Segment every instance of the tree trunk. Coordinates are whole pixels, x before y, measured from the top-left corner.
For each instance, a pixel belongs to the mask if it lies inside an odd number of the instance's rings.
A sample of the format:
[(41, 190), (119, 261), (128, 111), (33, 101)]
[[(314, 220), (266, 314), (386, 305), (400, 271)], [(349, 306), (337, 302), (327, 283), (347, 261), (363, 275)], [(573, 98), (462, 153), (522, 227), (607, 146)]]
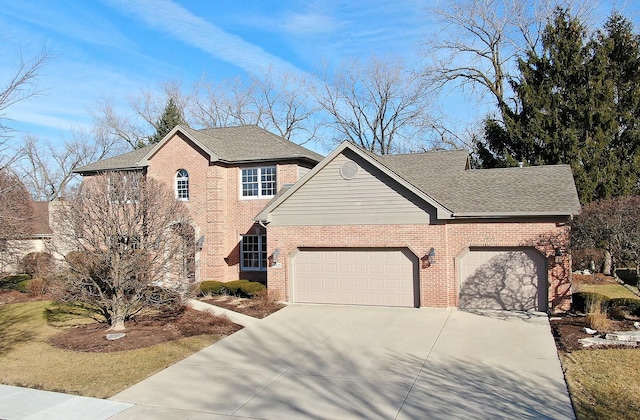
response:
[(114, 318), (109, 329), (111, 331), (121, 331), (127, 329), (125, 328), (124, 319), (121, 317), (117, 319)]
[(125, 310), (121, 307), (120, 302), (114, 302), (110, 322), (111, 326), (110, 326), (109, 330), (114, 331), (120, 331), (125, 330), (125, 326), (124, 322), (125, 318)]
[(603, 274), (607, 275), (611, 275), (612, 265), (612, 257), (610, 251), (606, 250), (604, 252), (604, 257)]

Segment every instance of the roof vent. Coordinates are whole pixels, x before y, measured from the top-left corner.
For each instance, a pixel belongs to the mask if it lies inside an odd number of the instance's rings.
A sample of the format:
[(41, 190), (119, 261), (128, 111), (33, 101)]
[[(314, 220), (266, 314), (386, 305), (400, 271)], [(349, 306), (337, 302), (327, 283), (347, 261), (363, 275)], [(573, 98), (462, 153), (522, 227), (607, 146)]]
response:
[(358, 171), (358, 166), (355, 162), (351, 161), (348, 161), (343, 163), (340, 169), (340, 173), (342, 177), (346, 180), (350, 180), (354, 178), (356, 175)]
[(521, 161), (518, 162), (518, 167), (521, 168), (524, 166), (524, 163)]

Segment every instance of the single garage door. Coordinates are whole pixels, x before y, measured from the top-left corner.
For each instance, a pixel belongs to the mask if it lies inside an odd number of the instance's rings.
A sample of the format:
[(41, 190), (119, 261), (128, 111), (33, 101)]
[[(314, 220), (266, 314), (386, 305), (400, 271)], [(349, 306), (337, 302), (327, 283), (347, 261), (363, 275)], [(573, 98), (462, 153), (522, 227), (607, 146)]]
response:
[(293, 302), (308, 303), (341, 304), (414, 307), (418, 305), (417, 295), (418, 273), (418, 258), (407, 249), (323, 249), (303, 249), (293, 258)]
[(547, 271), (545, 258), (534, 249), (472, 249), (460, 259), (460, 298), (459, 307), (467, 309), (494, 309), (547, 311)]

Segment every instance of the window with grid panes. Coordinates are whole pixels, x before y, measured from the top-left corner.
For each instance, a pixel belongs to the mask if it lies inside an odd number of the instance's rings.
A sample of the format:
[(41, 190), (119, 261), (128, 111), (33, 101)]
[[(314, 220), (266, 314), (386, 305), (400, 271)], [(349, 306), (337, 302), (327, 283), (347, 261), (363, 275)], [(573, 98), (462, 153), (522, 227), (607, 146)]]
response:
[(276, 167), (273, 167), (247, 168), (242, 168), (241, 183), (241, 198), (263, 198), (275, 196), (277, 190)]
[(267, 252), (266, 235), (246, 235), (242, 237), (241, 246), (241, 266), (243, 270), (266, 270), (267, 266)]
[(176, 198), (179, 200), (185, 200), (183, 201), (189, 200), (189, 177), (188, 172), (184, 169), (180, 169), (176, 174)]

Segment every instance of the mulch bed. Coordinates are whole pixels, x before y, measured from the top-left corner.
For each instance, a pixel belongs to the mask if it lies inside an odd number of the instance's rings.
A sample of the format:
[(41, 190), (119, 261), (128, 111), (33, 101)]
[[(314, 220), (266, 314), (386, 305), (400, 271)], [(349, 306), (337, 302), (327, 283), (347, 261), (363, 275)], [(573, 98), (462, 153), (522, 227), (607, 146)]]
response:
[(75, 351), (88, 352), (110, 352), (130, 350), (149, 346), (186, 337), (206, 334), (224, 336), (229, 335), (243, 328), (225, 318), (187, 308), (180, 313), (169, 315), (141, 316), (134, 320), (126, 322), (125, 337), (112, 341), (106, 339), (106, 335), (115, 331), (108, 331), (108, 324), (91, 324), (74, 327), (51, 338), (50, 343), (56, 347)]
[[(601, 346), (583, 347), (578, 340), (583, 338), (592, 337), (594, 335), (587, 334), (583, 329), (589, 326), (584, 316), (571, 314), (565, 314), (560, 316), (554, 316), (550, 321), (552, 332), (555, 339), (558, 350), (567, 353), (580, 350), (597, 349), (607, 348), (613, 346)], [(631, 320), (619, 321), (611, 320), (611, 326), (608, 332), (621, 331), (630, 331), (636, 329)]]
[(215, 295), (213, 296), (200, 298), (201, 301), (223, 308), (261, 319), (285, 307), (286, 305), (274, 302), (267, 301), (263, 298), (259, 298), (249, 299), (226, 295)]

